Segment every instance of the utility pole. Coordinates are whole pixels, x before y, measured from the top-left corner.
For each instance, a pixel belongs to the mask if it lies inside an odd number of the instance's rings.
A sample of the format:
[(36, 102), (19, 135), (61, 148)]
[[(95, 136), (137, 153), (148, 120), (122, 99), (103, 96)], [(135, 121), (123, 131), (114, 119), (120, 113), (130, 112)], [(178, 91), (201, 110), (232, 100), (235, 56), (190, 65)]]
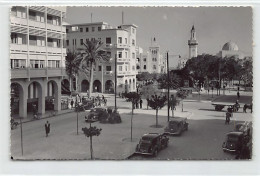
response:
[(169, 64), (168, 51), (167, 52), (167, 83), (168, 87), (167, 85), (168, 93), (167, 91), (168, 103), (168, 115), (167, 113), (168, 117), (168, 121), (169, 121), (170, 115), (170, 110), (169, 112), (170, 108), (170, 104), (169, 100), (170, 102), (169, 95), (170, 97), (169, 84), (170, 80), (169, 71)]
[(117, 92), (117, 54), (115, 54), (115, 92), (114, 90), (115, 94), (115, 110), (117, 110), (117, 104), (116, 100)]
[(23, 155), (23, 133), (22, 130), (23, 132), (22, 127), (22, 123), (21, 118), (23, 117), (20, 117), (20, 122), (21, 136), (21, 145), (22, 157)]

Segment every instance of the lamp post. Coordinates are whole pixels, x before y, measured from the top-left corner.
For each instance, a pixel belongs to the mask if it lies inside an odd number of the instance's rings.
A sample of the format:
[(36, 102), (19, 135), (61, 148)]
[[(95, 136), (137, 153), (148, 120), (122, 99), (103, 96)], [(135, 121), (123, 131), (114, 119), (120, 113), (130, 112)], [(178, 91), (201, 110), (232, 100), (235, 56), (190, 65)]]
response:
[(168, 101), (170, 101), (169, 97), (170, 95), (169, 84), (170, 80), (169, 71), (169, 64), (168, 51), (167, 53), (167, 91), (168, 105), (168, 113), (167, 111), (168, 120), (169, 122), (170, 116), (170, 102)]
[(117, 103), (116, 99), (117, 93), (117, 54), (115, 54), (115, 92), (114, 90), (115, 96), (115, 109), (117, 112)]
[(77, 136), (78, 134), (78, 108), (79, 108), (77, 96), (76, 97), (76, 105), (77, 119)]
[(20, 122), (21, 136), (21, 147), (22, 157), (23, 155), (23, 134), (22, 125), (21, 116), (20, 118)]

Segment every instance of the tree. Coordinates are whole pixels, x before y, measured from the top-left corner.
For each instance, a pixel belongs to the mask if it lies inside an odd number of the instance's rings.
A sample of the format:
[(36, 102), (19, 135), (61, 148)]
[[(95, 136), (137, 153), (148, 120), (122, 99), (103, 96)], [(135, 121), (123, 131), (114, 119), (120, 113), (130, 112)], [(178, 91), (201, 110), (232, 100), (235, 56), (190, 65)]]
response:
[(159, 96), (155, 94), (154, 96), (153, 94), (149, 100), (148, 99), (149, 105), (152, 109), (156, 110), (156, 127), (158, 127), (158, 110), (162, 108), (166, 105), (167, 97), (165, 96)]
[(149, 99), (150, 99), (152, 95), (156, 94), (158, 91), (152, 84), (148, 84), (150, 85), (143, 86), (141, 90), (141, 94), (143, 99), (144, 97), (147, 101), (147, 110), (148, 108), (148, 103), (149, 105), (148, 100)]
[(69, 77), (70, 83), (70, 92), (72, 89), (72, 79), (73, 77), (77, 77), (79, 70), (80, 70), (79, 65), (80, 63), (78, 59), (77, 61), (78, 54), (75, 52), (73, 52), (69, 51), (66, 56), (65, 59), (66, 60), (65, 63), (66, 72)]
[(250, 86), (251, 87), (253, 83), (253, 66), (252, 59), (251, 57), (249, 58), (245, 58), (242, 62), (241, 77), (242, 80), (244, 81), (245, 87), (248, 86)]
[(158, 80), (160, 87), (160, 88), (165, 89), (167, 89), (168, 88), (168, 84), (170, 89), (176, 89), (180, 87), (181, 85), (181, 77), (178, 75), (174, 73), (170, 73), (170, 79), (168, 82), (167, 74), (161, 74)]
[(91, 118), (89, 122), (90, 123), (90, 127), (88, 129), (87, 127), (83, 128), (82, 129), (83, 132), (86, 137), (90, 137), (90, 149), (91, 159), (93, 159), (93, 153), (92, 138), (94, 136), (99, 136), (101, 132), (102, 129), (100, 127), (100, 129), (94, 126), (92, 128), (91, 123), (95, 121), (91, 121)]
[(83, 43), (83, 44), (85, 48), (83, 50), (82, 48), (78, 49), (79, 52), (77, 62), (79, 59), (80, 63), (80, 67), (85, 74), (89, 76), (90, 80), (89, 92), (89, 96), (91, 96), (91, 93), (93, 89), (93, 71), (96, 66), (99, 62), (103, 62), (103, 61), (107, 62), (109, 59), (109, 58), (106, 51), (102, 49), (102, 45), (104, 44), (97, 40), (92, 40), (94, 41), (88, 41), (85, 43)]
[(140, 94), (139, 94), (135, 92), (129, 92), (128, 94), (127, 92), (125, 96), (128, 102), (129, 100), (132, 104), (132, 108), (131, 121), (131, 142), (132, 140), (132, 133), (133, 119), (134, 107), (136, 103), (136, 102), (140, 100)]

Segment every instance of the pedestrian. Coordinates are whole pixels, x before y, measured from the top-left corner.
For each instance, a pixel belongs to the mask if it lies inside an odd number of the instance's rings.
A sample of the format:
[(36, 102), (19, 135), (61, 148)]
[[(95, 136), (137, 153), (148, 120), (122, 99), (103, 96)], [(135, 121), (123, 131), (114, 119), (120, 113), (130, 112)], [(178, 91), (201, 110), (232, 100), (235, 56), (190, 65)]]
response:
[(246, 113), (246, 110), (248, 106), (247, 105), (246, 103), (243, 107), (243, 112)]
[(139, 109), (139, 100), (136, 100), (135, 104), (136, 102), (136, 109)]
[(237, 98), (239, 101), (240, 95), (239, 90), (237, 93)]
[(140, 109), (142, 109), (142, 103), (143, 103), (142, 99), (140, 99)]
[(70, 103), (71, 104), (71, 108), (73, 108), (74, 103), (73, 98)]
[(47, 136), (48, 138), (48, 134), (50, 133), (50, 123), (47, 121), (45, 125), (46, 138)]
[(230, 112), (226, 112), (226, 119), (225, 124), (229, 124), (230, 120), (231, 114)]

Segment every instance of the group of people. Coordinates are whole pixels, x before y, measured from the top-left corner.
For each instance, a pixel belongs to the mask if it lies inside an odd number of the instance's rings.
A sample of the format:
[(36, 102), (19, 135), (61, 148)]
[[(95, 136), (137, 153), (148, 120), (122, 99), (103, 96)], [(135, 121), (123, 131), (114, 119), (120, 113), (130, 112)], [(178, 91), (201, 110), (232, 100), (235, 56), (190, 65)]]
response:
[(103, 106), (101, 105), (106, 106), (107, 104), (107, 100), (104, 96), (103, 94), (100, 98), (99, 94), (97, 97), (92, 97), (92, 101), (95, 107), (99, 106)]
[[(138, 108), (142, 109), (142, 105), (143, 101), (141, 98), (138, 100), (137, 99), (135, 103), (134, 104), (134, 109), (140, 109)], [(139, 105), (140, 105), (140, 106), (139, 107)]]

